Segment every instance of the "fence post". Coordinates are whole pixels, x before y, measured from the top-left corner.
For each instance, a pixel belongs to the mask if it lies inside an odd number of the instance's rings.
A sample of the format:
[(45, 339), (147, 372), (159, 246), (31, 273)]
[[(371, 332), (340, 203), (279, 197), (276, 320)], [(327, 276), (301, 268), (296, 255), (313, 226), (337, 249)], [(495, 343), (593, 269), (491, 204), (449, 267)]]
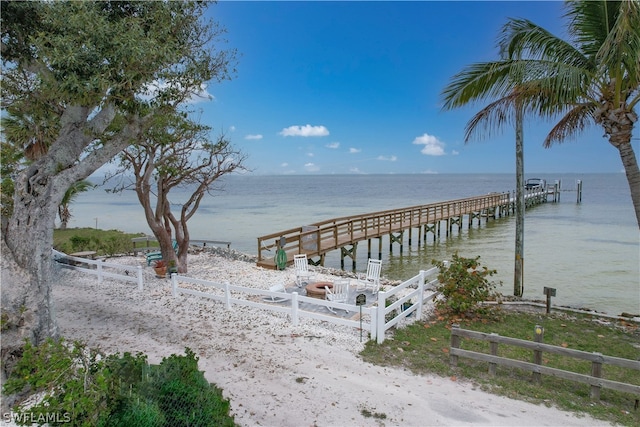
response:
[[(490, 354), (493, 356), (497, 356), (498, 345), (498, 341), (491, 339), (494, 337), (498, 337), (499, 335), (495, 333), (491, 333), (490, 344)], [(489, 373), (490, 375), (494, 375), (496, 374), (496, 370), (497, 364), (494, 362), (490, 362), (489, 365)]]
[(143, 289), (143, 273), (142, 266), (138, 265), (140, 266), (137, 266), (137, 274), (138, 290), (142, 291)]
[(174, 298), (177, 297), (178, 292), (177, 285), (177, 280), (176, 276), (178, 276), (174, 273), (172, 273), (171, 276), (172, 291), (172, 295)]
[[(460, 347), (460, 338), (457, 332), (459, 329), (459, 324), (453, 324), (451, 330), (451, 341), (450, 345), (451, 349), (458, 348)], [(450, 363), (453, 367), (457, 366), (458, 360), (458, 356), (453, 354), (450, 350)]]
[(416, 311), (416, 320), (418, 320), (422, 318), (422, 314), (424, 295), (425, 272), (424, 270), (420, 270), (419, 273), (419, 281), (418, 288), (419, 292), (418, 307)]
[[(596, 357), (592, 362), (591, 376), (597, 378), (602, 378), (602, 364), (604, 359), (601, 353), (593, 352)], [(596, 384), (591, 384), (591, 388), (590, 395), (591, 399), (596, 400), (600, 400), (600, 391), (601, 387), (600, 383)]]
[(231, 307), (231, 302), (230, 287), (229, 289), (230, 284), (228, 282), (224, 284), (225, 296), (225, 302), (226, 308), (227, 310), (231, 310), (232, 306)]
[(98, 284), (102, 284), (103, 280), (102, 273), (103, 269), (102, 268), (102, 262), (104, 262), (100, 259), (98, 259), (96, 264), (97, 268)]
[(298, 326), (299, 322), (298, 307), (299, 303), (298, 299), (298, 295), (297, 291), (292, 293), (291, 306), (291, 312), (292, 322), (294, 326)]
[[(536, 324), (534, 331), (534, 341), (538, 343), (543, 343), (544, 328)], [(538, 365), (542, 364), (542, 350), (534, 350), (534, 358), (533, 362)], [(533, 371), (532, 378), (535, 383), (540, 384), (541, 382), (541, 373), (539, 372)]]
[(375, 340), (377, 340), (377, 307), (372, 306), (370, 309), (370, 339)]
[(377, 319), (376, 323), (377, 331), (376, 335), (378, 344), (383, 344), (385, 337), (385, 331), (386, 321), (385, 317), (386, 311), (386, 296), (385, 298), (386, 293), (382, 291), (378, 291), (377, 315)]

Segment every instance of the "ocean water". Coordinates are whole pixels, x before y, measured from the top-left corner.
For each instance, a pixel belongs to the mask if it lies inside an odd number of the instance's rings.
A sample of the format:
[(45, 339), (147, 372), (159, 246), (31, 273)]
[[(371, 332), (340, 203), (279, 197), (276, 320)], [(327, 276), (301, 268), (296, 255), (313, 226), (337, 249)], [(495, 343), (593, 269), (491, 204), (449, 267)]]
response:
[[(524, 297), (544, 300), (543, 286), (556, 288), (557, 294), (552, 303), (581, 308), (589, 308), (611, 314), (640, 313), (640, 237), (625, 176), (621, 174), (539, 174), (549, 183), (560, 182), (562, 190), (560, 202), (542, 204), (526, 210), (524, 230)], [(424, 174), (412, 175), (233, 176), (224, 178), (218, 191), (204, 199), (198, 212), (189, 222), (191, 238), (230, 241), (233, 249), (257, 255), (257, 237), (332, 218), (444, 201), (496, 192), (512, 192), (515, 188), (515, 176), (510, 174)], [(417, 230), (413, 230), (413, 241), (410, 247), (406, 231), (402, 254), (397, 243), (389, 253), (389, 239), (383, 238), (383, 275), (391, 279), (406, 279), (433, 265), (431, 261), (448, 259), (456, 252), (465, 257), (479, 256), (482, 264), (499, 272), (493, 278), (503, 293), (512, 295), (515, 239), (515, 215), (479, 223), (476, 219), (469, 230), (465, 219), (462, 229), (435, 242), (431, 234), (418, 245)], [(73, 217), (69, 227), (95, 227), (133, 232), (151, 233), (134, 193), (114, 194), (106, 193), (103, 187), (81, 194), (71, 207)], [(356, 271), (366, 269), (367, 244), (363, 241), (357, 249)], [(340, 268), (339, 250), (327, 255), (326, 266)], [(577, 204), (576, 180), (583, 182), (582, 202)], [(371, 257), (377, 257), (378, 241), (373, 240)], [(351, 260), (345, 259), (345, 269), (352, 269)]]

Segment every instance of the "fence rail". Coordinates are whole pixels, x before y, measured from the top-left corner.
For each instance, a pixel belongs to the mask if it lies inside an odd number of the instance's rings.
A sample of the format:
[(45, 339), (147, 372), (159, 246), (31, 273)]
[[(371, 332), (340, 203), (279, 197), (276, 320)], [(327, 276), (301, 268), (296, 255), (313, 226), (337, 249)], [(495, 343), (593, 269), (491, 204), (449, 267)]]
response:
[[(99, 284), (106, 278), (111, 278), (124, 281), (137, 283), (139, 290), (143, 290), (143, 275), (142, 266), (135, 266), (106, 262), (100, 259), (95, 260), (79, 257), (71, 256), (53, 249), (52, 252), (55, 259), (66, 267), (72, 269), (97, 276)], [(131, 270), (135, 270), (135, 275), (130, 274)], [(122, 271), (123, 275), (113, 271)]]
[[(428, 293), (437, 281), (431, 277), (438, 272), (436, 267), (426, 271), (422, 271), (417, 275), (387, 292), (379, 291), (377, 297), (377, 306), (367, 307), (312, 298), (301, 295), (297, 292), (287, 293), (237, 286), (226, 283), (224, 284), (172, 274), (171, 279), (173, 296), (177, 297), (182, 293), (214, 300), (223, 303), (227, 309), (231, 310), (234, 304), (288, 314), (294, 326), (299, 325), (299, 319), (303, 317), (356, 328), (361, 328), (369, 332), (372, 339), (376, 339), (379, 344), (385, 340), (385, 332), (403, 320), (415, 314), (415, 319), (420, 319), (425, 301), (430, 301), (435, 293)], [(346, 318), (305, 309), (302, 304), (324, 307), (335, 310), (343, 310), (355, 314), (361, 312), (363, 316), (367, 316), (368, 322), (361, 319)], [(237, 295), (253, 295), (268, 298), (279, 298), (281, 302), (286, 302), (286, 305), (279, 305), (263, 301), (253, 301), (245, 298), (241, 298)], [(212, 291), (205, 291), (181, 287), (179, 283), (187, 283), (202, 286)], [(401, 292), (406, 294), (401, 297), (396, 297)], [(387, 305), (388, 300), (393, 302)]]
[[(469, 330), (461, 329), (455, 324), (451, 330), (450, 365), (457, 366), (459, 356), (489, 363), (489, 374), (495, 374), (496, 365), (512, 367), (530, 371), (534, 374), (534, 378), (539, 382), (541, 373), (590, 385), (592, 399), (599, 399), (601, 388), (605, 388), (640, 395), (640, 385), (636, 385), (619, 382), (602, 378), (602, 365), (606, 364), (629, 369), (640, 370), (640, 361), (636, 361), (577, 350), (547, 344)], [(589, 361), (592, 363), (591, 375), (582, 374), (541, 365), (543, 352)], [(497, 356), (498, 344), (504, 344), (532, 350), (535, 363), (516, 360)], [(460, 337), (490, 342), (490, 354), (460, 349)]]
[[(377, 304), (378, 308), (377, 330), (376, 335), (371, 337), (376, 339), (379, 344), (384, 341), (386, 331), (414, 313), (416, 319), (421, 319), (424, 302), (432, 299), (437, 294), (434, 290), (435, 286), (438, 282), (436, 277), (439, 271), (437, 266), (425, 271), (421, 270), (418, 275), (411, 278), (388, 291), (379, 291)], [(387, 305), (387, 301), (391, 301), (391, 303)], [(397, 296), (404, 293), (402, 297)], [(429, 291), (432, 293), (424, 294)]]
[[(245, 306), (288, 314), (293, 324), (298, 326), (300, 318), (308, 318), (360, 329), (368, 331), (371, 337), (381, 344), (384, 340), (386, 331), (399, 323), (415, 314), (414, 320), (421, 317), (425, 302), (431, 301), (435, 293), (430, 291), (437, 282), (434, 277), (438, 271), (435, 267), (426, 271), (421, 270), (419, 274), (388, 291), (378, 291), (376, 305), (368, 307), (317, 299), (294, 293), (273, 292), (265, 289), (251, 288), (233, 285), (227, 283), (223, 284), (176, 274), (171, 274), (172, 297), (178, 297), (181, 293), (222, 302), (229, 311), (235, 305)], [(110, 278), (137, 283), (139, 290), (143, 291), (143, 267), (119, 264), (72, 256), (53, 250), (53, 257), (67, 268), (97, 276), (100, 284), (104, 278)], [(362, 313), (362, 319), (338, 317), (329, 313), (329, 309), (346, 311), (353, 314)], [(278, 298), (288, 303), (284, 306), (262, 301), (253, 301), (246, 296), (255, 296), (269, 298)], [(328, 314), (312, 310), (305, 310), (303, 304), (326, 307)], [(206, 291), (179, 286), (181, 283), (202, 286)], [(119, 274), (105, 269), (121, 270), (125, 273)], [(128, 274), (133, 268), (136, 272), (135, 276)]]

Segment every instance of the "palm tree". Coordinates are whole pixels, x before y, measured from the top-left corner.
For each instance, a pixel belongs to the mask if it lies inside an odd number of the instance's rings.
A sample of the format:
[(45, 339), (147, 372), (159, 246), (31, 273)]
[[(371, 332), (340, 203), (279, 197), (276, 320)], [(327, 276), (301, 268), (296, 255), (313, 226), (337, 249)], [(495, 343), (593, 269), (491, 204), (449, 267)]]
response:
[(80, 193), (87, 191), (92, 188), (94, 188), (94, 185), (84, 179), (73, 184), (65, 193), (61, 203), (58, 207), (58, 214), (61, 222), (60, 229), (65, 230), (67, 227), (68, 223), (72, 216), (69, 206), (76, 198)]
[(499, 41), (503, 59), (492, 62), (473, 64), (457, 74), (443, 92), (446, 109), (456, 108), (476, 101), (497, 99), (479, 113), (466, 125), (466, 141), (481, 131), (493, 131), (514, 120), (511, 112), (516, 101), (521, 102), (524, 111), (549, 119), (560, 118), (545, 139), (544, 146), (548, 147), (575, 137), (589, 125), (594, 124), (601, 126), (607, 139), (618, 151), (626, 173), (638, 225), (640, 228), (640, 173), (631, 142), (634, 125), (638, 118), (634, 108), (640, 101), (640, 2), (636, 0), (614, 1), (573, 1), (565, 2), (570, 41), (565, 41), (526, 19), (510, 19), (503, 28)]

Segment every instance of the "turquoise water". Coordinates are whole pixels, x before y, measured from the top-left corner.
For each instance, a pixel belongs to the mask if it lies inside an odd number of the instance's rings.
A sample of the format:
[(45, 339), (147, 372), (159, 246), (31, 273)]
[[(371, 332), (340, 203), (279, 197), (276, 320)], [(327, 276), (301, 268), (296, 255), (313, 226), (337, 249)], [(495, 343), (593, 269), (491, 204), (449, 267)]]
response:
[[(560, 203), (547, 203), (528, 209), (525, 217), (524, 258), (524, 297), (542, 300), (544, 286), (557, 288), (556, 304), (590, 308), (612, 314), (623, 312), (640, 313), (640, 239), (626, 179), (623, 174), (585, 174), (547, 175), (535, 175), (552, 183), (559, 179), (563, 190)], [(222, 189), (204, 200), (198, 212), (188, 224), (192, 238), (231, 241), (233, 249), (257, 255), (257, 237), (331, 218), (475, 196), (492, 192), (514, 191), (515, 177), (509, 174), (426, 174), (415, 175), (233, 176), (224, 180)], [(470, 230), (465, 227), (448, 238), (434, 242), (431, 235), (418, 247), (415, 229), (411, 248), (406, 240), (402, 255), (397, 244), (389, 254), (389, 239), (383, 239), (383, 275), (395, 279), (406, 279), (431, 266), (433, 260), (449, 259), (454, 252), (466, 257), (480, 256), (481, 264), (498, 271), (494, 279), (503, 283), (501, 292), (512, 294), (515, 238), (515, 216), (509, 216), (478, 225), (476, 220)], [(72, 207), (73, 218), (70, 227), (95, 227), (149, 233), (142, 211), (133, 192), (120, 195), (107, 194), (102, 188), (80, 195)], [(364, 241), (358, 248), (357, 271), (366, 268), (367, 246)], [(339, 250), (327, 256), (326, 266), (340, 267)], [(583, 182), (582, 203), (576, 204), (576, 179)], [(374, 239), (372, 256), (377, 257), (378, 244)], [(345, 267), (350, 270), (351, 264), (347, 258)]]

